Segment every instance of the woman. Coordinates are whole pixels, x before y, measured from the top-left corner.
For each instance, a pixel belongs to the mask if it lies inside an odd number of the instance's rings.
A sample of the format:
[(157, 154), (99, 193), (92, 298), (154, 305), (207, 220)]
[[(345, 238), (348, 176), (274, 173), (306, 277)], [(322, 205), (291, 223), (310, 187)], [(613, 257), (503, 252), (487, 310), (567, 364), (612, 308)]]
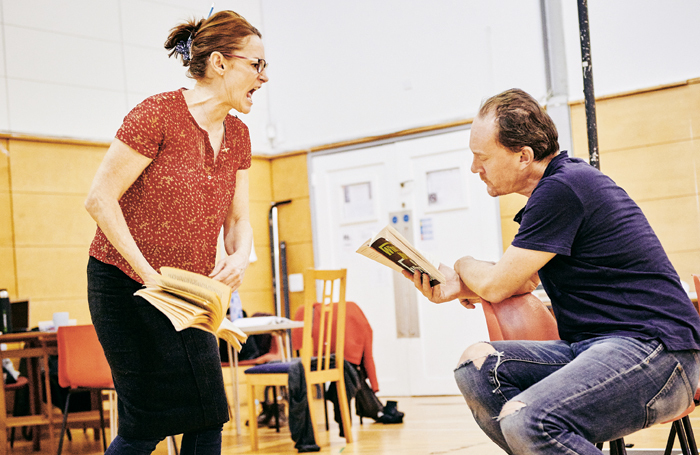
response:
[[(92, 319), (112, 370), (119, 401), (119, 431), (107, 454), (150, 453), (166, 436), (183, 433), (181, 453), (221, 453), (221, 428), (229, 417), (216, 339), (210, 333), (193, 328), (177, 333), (167, 318), (143, 299), (132, 295), (163, 266), (172, 266), (207, 275), (236, 289), (241, 283), (251, 250), (252, 234), (248, 211), (248, 168), (251, 162), (250, 143), (246, 125), (227, 113), (232, 109), (245, 114), (251, 110), (253, 93), (268, 81), (260, 32), (233, 11), (222, 11), (207, 19), (181, 24), (172, 29), (164, 48), (181, 57), (190, 77), (196, 80), (195, 88), (153, 95), (134, 108), (125, 119), (96, 174), (85, 205), (97, 224), (97, 232), (91, 246), (88, 268), (88, 298)], [(215, 264), (217, 236), (223, 224), (227, 256)]]

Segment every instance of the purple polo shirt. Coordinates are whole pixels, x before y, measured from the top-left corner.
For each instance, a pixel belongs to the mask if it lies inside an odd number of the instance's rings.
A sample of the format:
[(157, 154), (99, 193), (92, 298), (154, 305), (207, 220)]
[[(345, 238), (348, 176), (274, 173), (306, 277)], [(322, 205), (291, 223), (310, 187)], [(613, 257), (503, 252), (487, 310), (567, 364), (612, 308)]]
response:
[(568, 157), (567, 152), (561, 152), (550, 163), (524, 208), (514, 218), (521, 226), (512, 244), (519, 248), (557, 253), (539, 272), (543, 286), (551, 300), (561, 339), (571, 342), (609, 335), (628, 336), (644, 339), (658, 339), (670, 350), (700, 349), (700, 317), (682, 287), (678, 276), (642, 211), (628, 195), (608, 177), (581, 159)]

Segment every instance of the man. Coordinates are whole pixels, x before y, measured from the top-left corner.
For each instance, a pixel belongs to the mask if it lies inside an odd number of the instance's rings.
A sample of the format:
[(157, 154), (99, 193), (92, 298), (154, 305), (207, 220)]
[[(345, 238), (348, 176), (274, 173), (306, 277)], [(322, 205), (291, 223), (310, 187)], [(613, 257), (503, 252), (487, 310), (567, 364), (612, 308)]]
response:
[(519, 193), (529, 198), (526, 205), (514, 219), (521, 225), (515, 239), (497, 263), (483, 262), (468, 256), (457, 260), (453, 269), (440, 265), (449, 282), (431, 288), (425, 276), (405, 274), (435, 304), (459, 298), (467, 308), (476, 295), (496, 306), (506, 298), (532, 290), (538, 274), (553, 306), (561, 341), (505, 341), (473, 344), (463, 353), (454, 376), (479, 426), (508, 454), (601, 454), (594, 444), (615, 439), (678, 415), (691, 405), (699, 374), (700, 320), (661, 245), (638, 206), (612, 180), (582, 160), (559, 151), (557, 131), (551, 119), (529, 94), (514, 88), (486, 100), (472, 125), (470, 143), (473, 155), (472, 172), (478, 173), (491, 196)]

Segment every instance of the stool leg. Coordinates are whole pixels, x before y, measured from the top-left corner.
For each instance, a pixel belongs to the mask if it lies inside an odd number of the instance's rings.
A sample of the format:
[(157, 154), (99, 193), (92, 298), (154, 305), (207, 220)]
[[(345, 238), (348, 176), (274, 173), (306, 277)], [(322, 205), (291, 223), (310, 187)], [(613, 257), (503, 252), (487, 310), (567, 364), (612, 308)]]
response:
[(667, 444), (666, 448), (664, 452), (664, 455), (671, 455), (671, 454), (675, 440), (676, 432), (676, 427), (675, 422), (673, 422), (671, 428), (667, 442)]
[(102, 434), (103, 450), (105, 453), (107, 448), (106, 444), (106, 440), (105, 425), (103, 407), (102, 397), (102, 393), (100, 390), (99, 395), (99, 400), (98, 407), (100, 419), (101, 430)]
[(672, 425), (676, 428), (676, 431), (683, 455), (691, 455), (688, 444), (687, 436), (681, 420), (675, 420)]
[(71, 391), (69, 391), (66, 398), (66, 402), (63, 415), (63, 419), (61, 431), (58, 448), (57, 455), (60, 455), (62, 451), (62, 447), (64, 438), (64, 435), (66, 431), (67, 419), (70, 399), (71, 395)]
[(699, 455), (696, 442), (692, 428), (689, 416), (685, 416), (680, 420), (682, 420), (683, 426), (685, 430), (686, 436), (688, 440), (689, 446), (690, 451), (692, 455)]
[[(326, 392), (327, 392), (325, 385), (326, 384), (322, 384), (323, 390), (323, 399), (324, 407), (323, 405), (324, 410), (324, 414), (325, 420), (326, 431), (329, 431), (329, 421), (328, 416)], [(360, 419), (360, 423), (362, 423), (361, 417)]]
[(624, 439), (620, 438), (613, 441), (610, 441), (610, 455), (627, 455), (627, 454), (624, 443)]
[(272, 390), (273, 390), (273, 404), (275, 423), (276, 432), (278, 433), (280, 432), (279, 417), (280, 407), (277, 400), (277, 388), (275, 385)]

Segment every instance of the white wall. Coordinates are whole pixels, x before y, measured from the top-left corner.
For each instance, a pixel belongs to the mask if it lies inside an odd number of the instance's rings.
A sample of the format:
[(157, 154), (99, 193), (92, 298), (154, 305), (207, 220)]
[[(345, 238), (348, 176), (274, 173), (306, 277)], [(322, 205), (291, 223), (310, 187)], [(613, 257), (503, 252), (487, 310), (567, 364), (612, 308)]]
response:
[[(539, 0), (366, 0), (344, 1), (312, 0), (217, 0), (216, 9), (236, 9), (263, 32), (271, 82), (256, 94), (252, 113), (242, 117), (251, 130), (253, 148), (256, 153), (275, 153), (474, 116), (482, 99), (504, 89), (518, 86), (544, 101), (546, 93)], [(128, 110), (148, 95), (194, 85), (177, 59), (169, 59), (162, 46), (172, 25), (191, 16), (203, 17), (209, 10), (212, 0), (0, 0), (0, 131), (110, 141)], [(700, 2), (684, 0), (651, 1), (589, 0), (595, 87), (597, 96), (700, 77), (700, 30), (695, 23), (700, 16)], [(576, 0), (562, 1), (570, 99), (582, 99)]]
[[(194, 81), (186, 77), (186, 70), (177, 58), (169, 58), (163, 46), (171, 27), (193, 16), (204, 17), (210, 10), (212, 0), (171, 0), (163, 1), (129, 0), (0, 0), (0, 31), (0, 131), (34, 135), (45, 135), (110, 141), (127, 113), (134, 105), (152, 94), (195, 85)], [(238, 11), (256, 26), (260, 26), (260, 10), (258, 1), (229, 1), (218, 4)], [(267, 142), (256, 137), (263, 130), (255, 130), (252, 135), (255, 143)], [(264, 95), (257, 99), (265, 108), (267, 104)], [(256, 115), (266, 118), (264, 107)]]
[(543, 51), (538, 0), (471, 1), (359, 0), (351, 2), (264, 0), (262, 4), (266, 35), (266, 52), (271, 63), (270, 73), (271, 121), (278, 134), (277, 148), (287, 150), (471, 117), (484, 97), (504, 89), (519, 85), (539, 98), (545, 94)]
[[(594, 85), (596, 96), (625, 92), (700, 77), (700, 0), (588, 0)], [(566, 46), (570, 100), (583, 100), (583, 86), (579, 34), (577, 2), (573, 0), (565, 0), (562, 4)]]

